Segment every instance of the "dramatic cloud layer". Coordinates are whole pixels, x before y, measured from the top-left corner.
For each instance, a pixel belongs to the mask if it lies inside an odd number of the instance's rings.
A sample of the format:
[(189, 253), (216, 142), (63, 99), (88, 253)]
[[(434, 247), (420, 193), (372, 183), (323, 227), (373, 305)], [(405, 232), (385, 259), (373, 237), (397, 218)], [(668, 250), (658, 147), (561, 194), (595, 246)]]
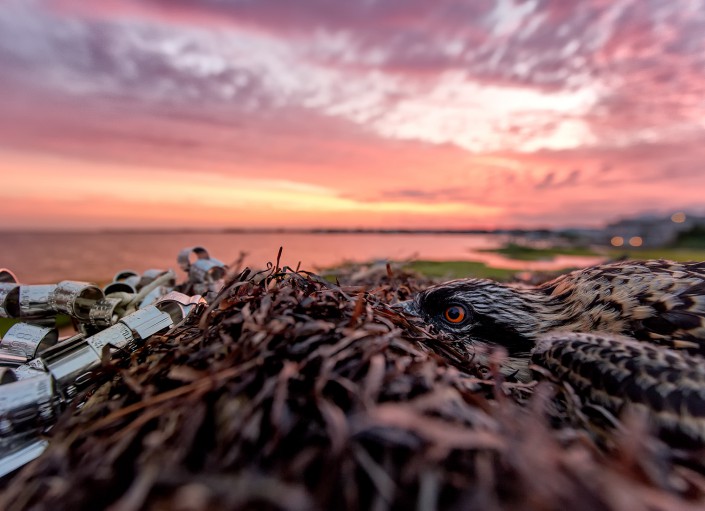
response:
[(0, 228), (160, 225), (483, 227), (506, 225), (598, 224), (625, 214), (700, 207), (705, 186), (705, 0), (593, 0), (569, 3), (559, 0), (387, 0), (352, 2), (325, 0), (102, 0), (0, 0), (0, 167), (5, 185), (0, 190)]

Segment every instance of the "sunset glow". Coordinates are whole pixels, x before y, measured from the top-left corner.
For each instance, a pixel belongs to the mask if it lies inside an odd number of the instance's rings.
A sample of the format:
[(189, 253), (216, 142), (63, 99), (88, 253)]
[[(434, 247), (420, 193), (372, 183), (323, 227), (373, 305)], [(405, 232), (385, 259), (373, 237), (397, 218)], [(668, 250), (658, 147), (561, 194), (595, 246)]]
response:
[(544, 0), (485, 2), (455, 0), (351, 2), (257, 0), (175, 2), (163, 0), (110, 0), (89, 3), (70, 0), (0, 0), (0, 229), (57, 229), (191, 227), (320, 227), (463, 228), (596, 226), (626, 215), (650, 212), (666, 214), (681, 222), (682, 211), (703, 212), (705, 184), (705, 2), (688, 0), (654, 3), (624, 0), (571, 3)]

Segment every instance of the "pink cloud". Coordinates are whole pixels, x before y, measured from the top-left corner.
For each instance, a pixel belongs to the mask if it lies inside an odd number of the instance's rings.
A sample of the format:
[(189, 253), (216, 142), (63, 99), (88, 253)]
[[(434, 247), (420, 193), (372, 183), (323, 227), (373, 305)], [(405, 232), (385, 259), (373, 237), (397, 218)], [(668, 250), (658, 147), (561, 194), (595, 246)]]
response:
[[(508, 2), (389, 0), (375, 3), (271, 0), (222, 2), (107, 1), (98, 3), (8, 0), (0, 5), (0, 147), (28, 155), (54, 154), (98, 165), (106, 162), (186, 173), (197, 171), (288, 180), (327, 187), (343, 197), (365, 202), (410, 201), (422, 205), (455, 201), (500, 207), (505, 213), (477, 221), (517, 224), (602, 222), (628, 211), (696, 204), (704, 187), (701, 168), (705, 130), (705, 37), (705, 13), (698, 2), (683, 0), (661, 3), (594, 0), (575, 4), (558, 1)], [(426, 222), (428, 217), (387, 214), (384, 222)], [(447, 216), (443, 221), (456, 226), (472, 219)], [(336, 216), (336, 222), (354, 221), (354, 213)]]

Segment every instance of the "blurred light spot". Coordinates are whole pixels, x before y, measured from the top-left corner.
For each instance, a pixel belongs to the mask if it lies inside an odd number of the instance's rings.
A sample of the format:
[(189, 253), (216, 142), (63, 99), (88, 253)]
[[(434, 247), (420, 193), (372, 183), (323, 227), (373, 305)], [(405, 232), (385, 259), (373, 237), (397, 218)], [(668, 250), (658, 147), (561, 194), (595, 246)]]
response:
[(634, 247), (639, 247), (643, 244), (643, 240), (640, 236), (636, 236), (629, 239), (629, 244)]
[(615, 236), (611, 238), (611, 244), (616, 247), (618, 247), (623, 246), (624, 242), (624, 238), (620, 236)]
[(676, 223), (682, 223), (686, 220), (686, 216), (684, 212), (676, 212), (671, 216), (671, 220)]

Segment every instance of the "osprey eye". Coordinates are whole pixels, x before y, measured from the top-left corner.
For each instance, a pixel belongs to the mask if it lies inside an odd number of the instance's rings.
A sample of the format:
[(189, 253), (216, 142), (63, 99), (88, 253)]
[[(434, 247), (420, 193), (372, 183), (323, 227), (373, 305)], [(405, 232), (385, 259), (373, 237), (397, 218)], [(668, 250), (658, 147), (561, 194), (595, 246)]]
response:
[(461, 323), (466, 319), (467, 313), (465, 307), (458, 305), (452, 305), (446, 309), (442, 317), (448, 322), (456, 325)]

